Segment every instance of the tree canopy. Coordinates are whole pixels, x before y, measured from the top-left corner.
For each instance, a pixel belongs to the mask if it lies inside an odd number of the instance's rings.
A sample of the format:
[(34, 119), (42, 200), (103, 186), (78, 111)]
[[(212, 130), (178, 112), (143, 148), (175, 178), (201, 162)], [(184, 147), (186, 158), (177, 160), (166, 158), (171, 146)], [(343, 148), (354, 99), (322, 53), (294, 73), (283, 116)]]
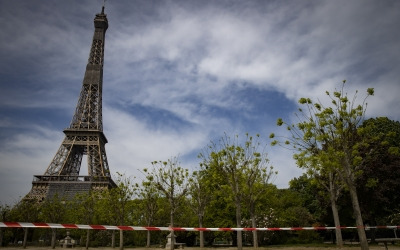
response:
[[(359, 204), (355, 181), (366, 159), (363, 155), (361, 149), (367, 146), (369, 142), (365, 129), (359, 129), (365, 118), (365, 113), (367, 106), (366, 99), (374, 94), (374, 89), (368, 87), (366, 94), (361, 103), (357, 103), (358, 91), (350, 98), (345, 89), (345, 79), (340, 88), (332, 92), (326, 91), (326, 94), (332, 103), (325, 105), (320, 101), (314, 101), (309, 98), (304, 97), (299, 99), (299, 104), (303, 106), (297, 114), (298, 122), (295, 124), (290, 124), (279, 118), (277, 122), (278, 127), (287, 124), (287, 128), (291, 135), (283, 144), (290, 146), (295, 150), (294, 157), (299, 167), (304, 168), (321, 176), (330, 176), (337, 174), (349, 190), (358, 229), (358, 234), (361, 244), (362, 249), (368, 249), (367, 239), (363, 228), (364, 224)], [(330, 184), (335, 184), (338, 182), (331, 180)], [(275, 138), (272, 133), (270, 138)], [(273, 144), (279, 143), (275, 140)]]

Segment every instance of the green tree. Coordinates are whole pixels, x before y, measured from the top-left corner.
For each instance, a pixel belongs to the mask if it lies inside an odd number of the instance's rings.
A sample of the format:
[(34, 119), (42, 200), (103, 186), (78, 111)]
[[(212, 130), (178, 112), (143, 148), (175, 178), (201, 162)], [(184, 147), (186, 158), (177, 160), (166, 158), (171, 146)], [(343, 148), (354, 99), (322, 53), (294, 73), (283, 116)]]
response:
[[(207, 186), (210, 190), (211, 197), (206, 209), (204, 216), (204, 225), (207, 225), (207, 227), (215, 227), (228, 228), (236, 226), (235, 209), (233, 198), (231, 194), (231, 190), (226, 179), (224, 179), (214, 171), (215, 169), (211, 168), (207, 168), (203, 165), (206, 175)], [(232, 232), (217, 232), (213, 233), (209, 233), (204, 235), (205, 245), (206, 243), (211, 244), (215, 240), (233, 241), (235, 236)]]
[[(188, 192), (188, 180), (189, 174), (187, 169), (181, 167), (179, 161), (177, 157), (176, 157), (167, 161), (156, 161), (152, 162), (152, 170), (144, 169), (144, 171), (148, 175), (146, 177), (149, 182), (154, 182), (157, 188), (167, 199), (169, 203), (170, 209), (170, 227), (174, 227), (174, 216), (179, 204)], [(171, 249), (174, 249), (175, 240), (175, 236), (173, 231), (171, 231)]]
[[(40, 202), (39, 213), (39, 217), (43, 222), (58, 223), (62, 223), (67, 212), (64, 199), (63, 199), (56, 194), (53, 197), (45, 199), (41, 204)], [(56, 243), (56, 229), (52, 227), (51, 232), (51, 246), (54, 250)]]
[[(23, 199), (17, 203), (13, 208), (11, 211), (12, 216), (14, 220), (18, 221), (29, 222), (34, 222), (38, 220), (39, 212), (38, 207), (39, 209), (39, 204), (34, 200), (25, 200)], [(27, 240), (28, 236), (29, 228), (23, 228), (24, 234), (23, 240), (22, 244), (23, 248), (26, 248)]]
[[(101, 198), (99, 202), (101, 209), (100, 213), (102, 214), (102, 217), (112, 224), (122, 225), (126, 225), (128, 219), (133, 210), (132, 202), (132, 198), (135, 193), (135, 185), (133, 185), (131, 178), (124, 175), (120, 173), (117, 173), (116, 183), (116, 187), (106, 190), (101, 194)], [(124, 248), (123, 243), (124, 242), (123, 235), (123, 230), (120, 230), (119, 247), (121, 250)], [(115, 230), (112, 233), (112, 247), (115, 247)]]
[[(202, 159), (201, 166), (211, 170), (216, 175), (221, 179), (224, 179), (229, 187), (232, 194), (233, 203), (236, 211), (236, 227), (241, 228), (242, 218), (242, 208), (244, 184), (245, 183), (244, 172), (247, 163), (246, 160), (245, 151), (238, 141), (238, 136), (235, 136), (234, 141), (226, 135), (220, 139), (219, 143), (212, 142), (206, 149), (207, 153), (202, 153), (198, 156)], [(237, 230), (237, 245), (238, 249), (242, 249), (242, 232)]]
[[(299, 103), (305, 106), (305, 109), (299, 109), (297, 116), (300, 120), (297, 124), (291, 125), (285, 123), (282, 119), (278, 119), (278, 126), (286, 124), (292, 136), (287, 141), (283, 142), (287, 145), (291, 145), (297, 151), (294, 156), (299, 167), (330, 173), (336, 172), (347, 187), (349, 191), (358, 230), (358, 235), (362, 249), (368, 249), (368, 244), (367, 240), (355, 183), (357, 177), (364, 160), (359, 149), (366, 143), (365, 136), (358, 128), (362, 123), (365, 118), (366, 102), (367, 97), (374, 94), (374, 90), (370, 87), (367, 91), (367, 95), (361, 104), (356, 103), (358, 91), (350, 100), (344, 88), (346, 81), (343, 81), (340, 89), (331, 93), (327, 91), (326, 94), (330, 98), (332, 106), (324, 106), (320, 101), (314, 102), (309, 98), (300, 98)], [(275, 140), (273, 144), (278, 143)], [(270, 137), (274, 137), (273, 133)]]
[[(392, 214), (397, 209), (400, 202), (400, 196), (398, 191), (400, 188), (399, 178), (400, 180), (400, 156), (399, 152), (400, 144), (400, 122), (391, 120), (386, 117), (380, 117), (378, 118), (372, 118), (365, 121), (362, 126), (366, 135), (370, 140), (366, 147), (359, 150), (364, 153), (365, 160), (362, 166), (360, 175), (357, 179), (357, 185), (360, 191), (360, 202), (361, 208), (366, 219), (370, 225), (377, 225), (379, 223), (389, 223), (388, 215)], [(370, 237), (374, 239), (374, 233)]]
[(313, 174), (319, 185), (323, 186), (329, 194), (330, 203), (335, 226), (336, 227), (335, 232), (337, 245), (342, 248), (343, 244), (343, 241), (340, 226), (340, 220), (337, 202), (341, 194), (344, 187), (344, 183), (340, 179), (338, 173), (333, 171), (325, 171), (322, 169)]
[(300, 195), (297, 191), (290, 188), (287, 189), (280, 189), (277, 191), (278, 199), (278, 205), (277, 203), (275, 209), (278, 214), (278, 220), (277, 225), (282, 227), (286, 227), (289, 225), (293, 227), (300, 227), (306, 225), (313, 225), (316, 221), (313, 215), (305, 205), (306, 199), (305, 201), (304, 196)]
[[(246, 134), (246, 141), (244, 146), (247, 164), (245, 165), (244, 174), (245, 179), (244, 194), (244, 200), (247, 205), (251, 220), (253, 229), (257, 227), (257, 218), (256, 207), (260, 200), (262, 196), (265, 192), (273, 178), (277, 173), (269, 163), (269, 160), (266, 153), (260, 148), (261, 144), (258, 139), (259, 139), (258, 133), (255, 138)], [(256, 249), (258, 246), (258, 231), (252, 231), (253, 237), (253, 245)]]
[[(221, 182), (217, 181), (217, 183), (226, 183), (230, 188), (232, 198), (236, 211), (236, 225), (239, 229), (242, 223), (242, 216), (243, 210), (242, 205), (244, 202), (249, 205), (249, 211), (252, 222), (252, 226), (256, 228), (256, 220), (255, 207), (260, 195), (265, 189), (267, 185), (274, 173), (269, 165), (267, 155), (260, 149), (259, 134), (255, 139), (247, 133), (245, 142), (241, 144), (237, 135), (232, 139), (226, 135), (219, 140), (219, 143), (212, 142), (199, 156), (202, 161), (201, 166), (219, 177), (215, 178), (226, 182)], [(237, 230), (237, 245), (238, 249), (242, 249), (242, 232)], [(253, 242), (255, 247), (257, 247), (257, 231), (253, 232)]]
[[(82, 223), (88, 225), (94, 224), (94, 218), (96, 215), (96, 208), (98, 201), (100, 197), (100, 193), (93, 190), (87, 193), (80, 193), (75, 196), (73, 200), (69, 201), (70, 208), (71, 216), (72, 220), (76, 223)], [(89, 228), (86, 232), (86, 239), (85, 248), (88, 249), (90, 241), (90, 231)]]
[(319, 183), (315, 178), (308, 175), (305, 173), (300, 176), (292, 179), (289, 183), (289, 189), (294, 191), (298, 193), (298, 195), (302, 197), (303, 202), (302, 206), (306, 207), (318, 222), (325, 224), (324, 220), (327, 213), (327, 209), (329, 201), (327, 198), (327, 192)]
[[(400, 209), (395, 209), (395, 211), (393, 211), (391, 215), (388, 216), (389, 222), (392, 225), (400, 225)], [(395, 231), (396, 233), (396, 228)]]
[[(258, 198), (258, 200), (255, 206), (256, 214), (257, 227), (262, 228), (272, 227), (276, 227), (280, 226), (278, 223), (279, 218), (277, 212), (278, 210), (285, 210), (278, 206), (279, 202), (278, 202), (281, 197), (277, 194), (278, 190), (275, 185), (271, 184), (267, 184), (266, 187), (263, 187), (263, 191)], [(264, 244), (264, 245), (272, 243), (271, 239), (275, 237), (273, 236), (280, 233), (268, 231), (258, 231), (257, 236), (258, 240), (258, 244)], [(254, 227), (251, 220), (244, 220), (245, 224), (244, 227)]]
[[(338, 209), (337, 202), (341, 194), (344, 187), (344, 183), (340, 179), (338, 173), (329, 169), (319, 168), (310, 168), (307, 173), (312, 179), (315, 183), (314, 188), (318, 191), (318, 186), (322, 187), (327, 191), (321, 195), (327, 195), (329, 197), (331, 209), (335, 227), (336, 242), (339, 247), (343, 247), (343, 242), (342, 235), (340, 227), (340, 222), (339, 213)], [(323, 192), (317, 192), (316, 195), (321, 194)]]
[[(138, 185), (137, 190), (137, 194), (138, 200), (139, 198), (141, 202), (139, 203), (142, 208), (142, 213), (144, 217), (144, 222), (145, 222), (147, 226), (151, 226), (154, 222), (156, 214), (158, 210), (158, 204), (160, 196), (159, 190), (158, 190), (156, 185), (155, 182), (154, 182), (147, 179), (143, 181), (140, 187)], [(150, 247), (151, 241), (151, 236), (150, 231), (147, 231), (147, 236), (146, 247)]]
[[(275, 189), (271, 195), (273, 196), (272, 207), (272, 214), (268, 216), (273, 220), (269, 222), (271, 227), (301, 227), (305, 225), (315, 225), (316, 221), (314, 216), (305, 205), (306, 201), (305, 196), (300, 195), (298, 191), (291, 188), (285, 189)], [(316, 235), (316, 232), (309, 234), (305, 234), (295, 231), (274, 233), (269, 236), (269, 243), (272, 244), (299, 243), (310, 243), (315, 241), (316, 237), (310, 237)]]
[[(190, 206), (195, 214), (197, 215), (198, 219), (198, 224), (201, 229), (203, 227), (204, 217), (207, 205), (208, 205), (211, 199), (211, 192), (209, 183), (207, 180), (207, 172), (203, 170), (198, 171), (194, 171), (189, 181)], [(204, 231), (199, 231), (200, 239), (200, 247), (203, 248), (204, 246)]]
[[(0, 204), (0, 222), (6, 222), (8, 220), (8, 216), (11, 210), (10, 206), (8, 205), (4, 205)], [(4, 228), (0, 228), (0, 247), (4, 246)]]

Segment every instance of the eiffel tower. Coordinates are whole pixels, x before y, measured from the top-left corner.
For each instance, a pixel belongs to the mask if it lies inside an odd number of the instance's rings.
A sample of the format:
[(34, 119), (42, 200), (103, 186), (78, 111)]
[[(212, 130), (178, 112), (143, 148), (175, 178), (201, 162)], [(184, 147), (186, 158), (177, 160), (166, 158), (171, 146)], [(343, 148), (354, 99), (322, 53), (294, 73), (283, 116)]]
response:
[[(24, 200), (36, 200), (40, 202), (48, 198), (53, 198), (56, 194), (64, 199), (70, 199), (78, 193), (87, 193), (91, 190), (100, 190), (115, 187), (115, 184), (111, 178), (105, 147), (107, 140), (103, 132), (102, 115), (102, 95), (104, 50), (105, 34), (108, 27), (108, 22), (103, 5), (101, 14), (96, 14), (94, 21), (94, 25), (95, 29), (89, 57), (77, 106), (69, 128), (64, 130), (65, 137), (53, 159), (43, 175), (35, 175), (32, 184), (32, 190), (25, 196)], [(88, 176), (79, 176), (83, 155), (87, 155), (88, 171)]]

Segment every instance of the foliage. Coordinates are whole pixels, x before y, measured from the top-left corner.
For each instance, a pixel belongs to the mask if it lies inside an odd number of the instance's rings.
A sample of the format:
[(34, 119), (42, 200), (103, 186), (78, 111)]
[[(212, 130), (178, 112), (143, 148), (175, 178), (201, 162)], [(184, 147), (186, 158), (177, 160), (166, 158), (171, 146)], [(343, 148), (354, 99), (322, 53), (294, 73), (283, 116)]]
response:
[[(198, 226), (203, 228), (203, 225), (206, 208), (209, 204), (211, 199), (211, 195), (212, 191), (210, 187), (211, 182), (210, 184), (207, 173), (204, 169), (202, 170), (193, 172), (191, 177), (189, 180), (189, 205), (193, 212), (197, 215), (198, 221)], [(200, 247), (204, 247), (204, 232), (200, 230)]]
[(143, 180), (145, 181), (142, 181), (141, 185), (136, 184), (136, 195), (141, 202), (140, 201), (137, 205), (141, 208), (141, 210), (144, 214), (143, 220), (144, 218), (144, 222), (140, 223), (148, 226), (152, 225), (153, 222), (155, 218), (155, 215), (158, 209), (158, 200), (160, 197), (160, 193), (155, 184), (155, 183), (147, 180)]
[[(4, 205), (0, 204), (0, 222), (4, 222), (9, 221), (9, 215), (11, 210), (10, 206), (6, 205)], [(3, 231), (5, 231), (4, 228), (0, 228), (0, 247), (6, 246), (5, 245), (5, 241), (6, 243), (9, 239), (8, 235)]]
[(173, 227), (174, 225), (174, 214), (178, 207), (179, 203), (181, 203), (188, 190), (188, 178), (189, 174), (187, 169), (181, 167), (179, 161), (177, 157), (176, 157), (167, 161), (156, 161), (152, 162), (152, 171), (144, 168), (144, 172), (147, 174), (146, 178), (148, 182), (153, 183), (158, 190), (168, 199), (170, 208), (170, 226)]
[[(147, 180), (143, 180), (140, 187), (137, 183), (136, 185), (137, 191), (136, 189), (136, 194), (138, 198), (139, 203), (138, 201), (137, 205), (140, 209), (141, 213), (141, 219), (139, 219), (139, 224), (150, 226), (154, 223), (157, 211), (158, 211), (158, 201), (160, 198), (160, 193), (156, 186), (154, 182)], [(146, 247), (150, 247), (151, 241), (150, 235), (150, 231), (147, 231), (147, 238)]]
[[(3, 221), (16, 221), (89, 224), (132, 225), (154, 226), (177, 225), (192, 227), (282, 227), (332, 225), (332, 219), (328, 212), (329, 194), (322, 186), (331, 173), (340, 174), (341, 178), (337, 183), (343, 183), (345, 171), (349, 170), (357, 189), (362, 211), (368, 224), (399, 224), (399, 213), (398, 206), (400, 199), (398, 194), (400, 173), (398, 148), (400, 143), (400, 123), (386, 118), (375, 118), (364, 121), (360, 116), (364, 114), (366, 104), (352, 108), (355, 99), (350, 103), (343, 89), (333, 93), (332, 100), (337, 104), (336, 109), (323, 106), (308, 99), (300, 99), (306, 107), (297, 117), (305, 119), (294, 125), (287, 125), (292, 137), (281, 140), (280, 145), (294, 149), (298, 163), (308, 171), (304, 174), (290, 181), (288, 189), (279, 189), (271, 183), (276, 173), (269, 163), (265, 148), (258, 135), (252, 137), (247, 134), (244, 140), (240, 141), (238, 135), (233, 138), (226, 136), (216, 143), (211, 143), (200, 155), (200, 168), (189, 175), (189, 170), (182, 167), (177, 158), (166, 161), (152, 161), (152, 168), (144, 170), (146, 177), (141, 183), (133, 183), (133, 179), (117, 173), (117, 187), (100, 193), (94, 192), (79, 195), (69, 202), (57, 196), (38, 204), (19, 202), (14, 207), (0, 206)], [(320, 242), (325, 233), (312, 231), (263, 231), (257, 233), (257, 241), (259, 245)], [(146, 232), (124, 232), (129, 236), (124, 244), (132, 246), (157, 245), (165, 244), (167, 232), (151, 231), (151, 239)], [(348, 199), (351, 189), (347, 186), (341, 193), (337, 200), (338, 208), (344, 225), (352, 224), (353, 214), (350, 210), (353, 206)], [(239, 238), (235, 232), (204, 232), (204, 245), (210, 245), (217, 240), (233, 242)], [(107, 246), (113, 232), (93, 230), (90, 236), (90, 247)], [(0, 230), (4, 245), (22, 238), (24, 232), (20, 229)], [(189, 246), (195, 243), (199, 232), (176, 232), (178, 242), (184, 242)], [(28, 239), (32, 241), (45, 238), (46, 229), (34, 229), (28, 235)], [(243, 243), (251, 243), (252, 232), (243, 232)], [(73, 238), (84, 238), (84, 231), (71, 231)], [(351, 164), (346, 169), (342, 159), (347, 159)], [(280, 125), (287, 124), (282, 120), (277, 120)], [(341, 145), (340, 140), (344, 141), (346, 145)], [(343, 105), (349, 108), (343, 111)]]
[[(132, 182), (132, 178), (126, 176), (120, 173), (117, 173), (116, 187), (106, 190), (101, 194), (101, 198), (99, 202), (100, 206), (100, 213), (102, 218), (110, 224), (119, 225), (125, 225), (130, 223), (131, 215), (134, 209), (132, 199), (135, 192), (135, 187)], [(124, 239), (123, 235), (124, 231), (120, 230), (119, 233), (119, 249), (123, 249), (124, 242), (123, 244)], [(112, 238), (112, 247), (114, 247), (115, 241), (115, 231), (113, 231)]]
[[(58, 223), (62, 223), (65, 217), (65, 215), (67, 211), (63, 197), (58, 196), (58, 194), (57, 194), (52, 197), (45, 200), (40, 204), (40, 210), (39, 217), (43, 222)], [(55, 247), (56, 241), (56, 229), (52, 229), (51, 240), (51, 246), (54, 250)]]
[(129, 222), (129, 217), (133, 210), (132, 201), (133, 196), (135, 192), (135, 187), (132, 182), (132, 179), (120, 173), (117, 173), (117, 178), (116, 183), (117, 187), (110, 189), (105, 190), (101, 195), (100, 204), (100, 211), (99, 211), (104, 221), (110, 224), (125, 225)]
[(363, 124), (361, 128), (369, 139), (369, 143), (365, 147), (360, 149), (366, 159), (361, 168), (362, 172), (356, 181), (359, 188), (360, 198), (360, 203), (363, 211), (366, 216), (367, 222), (371, 225), (375, 225), (379, 223), (385, 224), (390, 222), (388, 216), (396, 210), (400, 201), (400, 196), (398, 191), (400, 188), (399, 178), (400, 180), (400, 154), (398, 153), (400, 146), (400, 122), (390, 120), (385, 117), (367, 119)]
[[(366, 147), (368, 143), (366, 136), (365, 130), (359, 128), (364, 119), (365, 111), (367, 106), (366, 101), (367, 97), (374, 94), (374, 90), (371, 88), (367, 89), (367, 94), (362, 103), (363, 104), (356, 104), (358, 90), (350, 100), (344, 88), (346, 81), (343, 81), (340, 89), (331, 93), (327, 91), (326, 93), (331, 101), (331, 106), (324, 106), (320, 101), (314, 102), (309, 98), (300, 98), (299, 102), (305, 109), (300, 108), (296, 115), (299, 120), (297, 124), (290, 125), (278, 118), (277, 125), (280, 126), (286, 124), (291, 137), (280, 143), (291, 146), (295, 151), (294, 157), (299, 167), (308, 169), (312, 173), (316, 173), (324, 177), (330, 177), (329, 186), (338, 184), (333, 178), (333, 174), (337, 174), (346, 185), (349, 190), (356, 219), (356, 223), (361, 244), (362, 249), (368, 249), (368, 245), (365, 232), (362, 228), (363, 224), (355, 183), (356, 179), (360, 175), (361, 167), (365, 162), (360, 148)], [(331, 199), (340, 187), (335, 186), (334, 190), (330, 188)], [(273, 144), (279, 143), (275, 140)], [(330, 200), (334, 202), (335, 198)], [(273, 138), (274, 134), (269, 137)]]
[[(271, 144), (291, 145), (295, 152), (294, 156), (299, 167), (308, 169), (312, 168), (318, 171), (325, 169), (335, 171), (340, 170), (344, 167), (341, 161), (347, 159), (355, 175), (358, 171), (362, 160), (358, 151), (359, 147), (363, 145), (364, 141), (359, 141), (363, 133), (357, 129), (363, 121), (366, 108), (366, 98), (374, 93), (373, 89), (367, 89), (367, 95), (361, 104), (356, 105), (358, 90), (350, 101), (344, 88), (345, 82), (344, 80), (340, 90), (336, 90), (332, 93), (326, 92), (332, 103), (332, 107), (329, 106), (325, 107), (321, 102), (314, 102), (309, 98), (300, 98), (298, 102), (306, 108), (299, 108), (299, 113), (295, 114), (299, 120), (297, 124), (288, 124), (280, 118), (276, 121), (278, 126), (287, 125), (287, 130), (290, 131), (291, 137), (288, 137), (284, 142), (274, 141)], [(271, 138), (276, 137), (272, 133)]]
[[(144, 171), (147, 175), (146, 178), (148, 182), (153, 183), (158, 190), (163, 194), (168, 201), (170, 213), (170, 227), (175, 227), (175, 215), (178, 210), (180, 206), (184, 201), (185, 196), (188, 191), (188, 180), (189, 174), (187, 169), (181, 167), (179, 161), (177, 157), (176, 157), (167, 161), (155, 161), (151, 163), (153, 167), (151, 171), (144, 169)], [(170, 246), (172, 250), (174, 247), (174, 233), (175, 232), (171, 231), (171, 242)]]
[[(269, 166), (269, 161), (267, 155), (261, 147), (259, 140), (259, 134), (254, 137), (247, 134), (244, 143), (240, 143), (238, 134), (233, 139), (226, 135), (217, 142), (211, 142), (198, 157), (201, 159), (201, 168), (209, 173), (218, 188), (225, 190), (224, 195), (230, 194), (225, 198), (232, 201), (236, 211), (236, 227), (241, 227), (244, 204), (248, 205), (248, 211), (254, 228), (256, 225), (256, 205), (271, 178), (274, 174), (272, 166)], [(237, 245), (240, 250), (242, 246), (242, 235), (239, 230), (237, 233)], [(257, 235), (255, 232), (253, 242), (258, 245)]]
[(65, 204), (64, 199), (60, 197), (56, 194), (54, 197), (46, 199), (40, 204), (39, 213), (39, 217), (40, 221), (44, 222), (57, 223), (63, 223), (64, 217), (67, 211)]
[(303, 202), (302, 206), (306, 208), (313, 216), (315, 220), (321, 222), (326, 215), (327, 212), (326, 207), (328, 207), (329, 201), (327, 191), (322, 188), (314, 178), (310, 177), (306, 174), (301, 175), (301, 176), (293, 178), (289, 183), (289, 189), (297, 193), (301, 198)]
[[(99, 191), (92, 190), (87, 193), (80, 193), (76, 194), (73, 200), (68, 201), (69, 208), (67, 212), (68, 212), (68, 216), (69, 220), (76, 223), (80, 223), (89, 225), (94, 224), (98, 224), (99, 220), (96, 209), (100, 199), (101, 195)], [(90, 241), (90, 230), (86, 230), (86, 249), (90, 248), (89, 247)], [(83, 231), (79, 230), (79, 234), (77, 233), (73, 236), (79, 236), (82, 240), (84, 236)]]

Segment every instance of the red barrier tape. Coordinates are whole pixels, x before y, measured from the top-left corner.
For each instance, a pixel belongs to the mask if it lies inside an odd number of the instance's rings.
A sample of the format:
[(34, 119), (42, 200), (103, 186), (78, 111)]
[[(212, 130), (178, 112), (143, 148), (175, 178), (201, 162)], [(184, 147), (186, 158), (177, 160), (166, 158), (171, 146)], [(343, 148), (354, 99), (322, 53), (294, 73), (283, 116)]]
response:
[[(150, 227), (128, 226), (119, 226), (97, 225), (64, 224), (46, 223), (39, 223), (17, 222), (0, 222), (0, 228), (50, 228), (73, 229), (82, 229), (105, 230), (112, 230), (135, 231), (289, 231), (312, 230), (333, 230), (337, 227), (293, 227), (271, 228), (196, 228), (174, 227)], [(365, 226), (365, 230), (372, 229), (400, 229), (400, 226)], [(353, 227), (341, 226), (337, 228), (344, 229), (356, 229), (359, 227)]]

